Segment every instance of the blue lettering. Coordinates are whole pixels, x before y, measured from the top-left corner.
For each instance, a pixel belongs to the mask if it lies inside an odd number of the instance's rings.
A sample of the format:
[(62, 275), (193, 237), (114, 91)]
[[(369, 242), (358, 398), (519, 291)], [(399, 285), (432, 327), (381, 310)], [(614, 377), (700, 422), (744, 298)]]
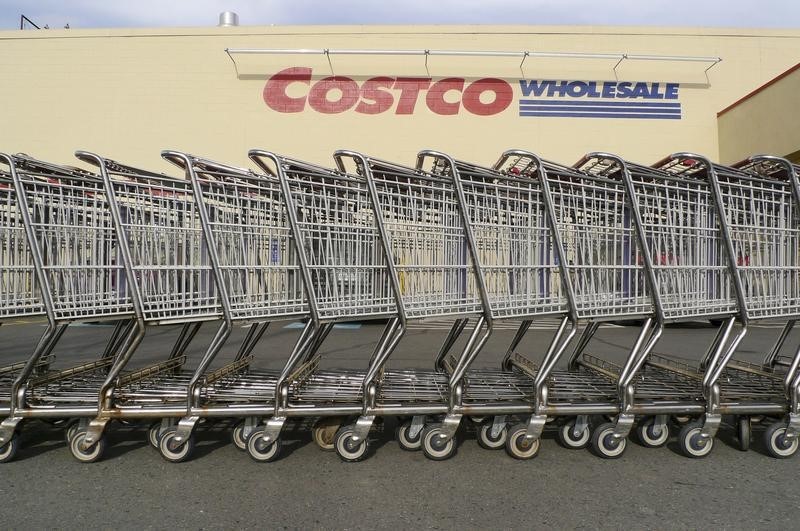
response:
[(568, 82), (564, 81), (560, 81), (557, 85), (551, 84), (548, 88), (548, 94), (547, 92), (548, 97), (552, 97), (556, 95), (556, 92), (559, 97), (564, 97), (566, 91), (568, 87)]
[(608, 81), (604, 82), (573, 80), (519, 80), (520, 87), (523, 97), (595, 98), (614, 99), (675, 100), (679, 99), (679, 83), (639, 82), (618, 82)]
[(663, 99), (663, 94), (659, 92), (660, 84), (658, 83), (653, 83), (651, 86), (650, 99)]
[(589, 88), (587, 83), (580, 81), (574, 81), (568, 84), (568, 95), (571, 97), (580, 97), (585, 96), (588, 92)]
[(617, 84), (616, 89), (616, 98), (631, 98), (631, 87), (632, 83), (628, 82), (622, 82)]
[(539, 97), (543, 95), (545, 90), (546, 89), (554, 84), (554, 81), (544, 80), (540, 82), (536, 80), (532, 80), (526, 83), (526, 80), (519, 80), (520, 86), (524, 97), (528, 97), (532, 95), (535, 97)]
[(647, 83), (641, 82), (636, 83), (632, 92), (631, 98), (638, 98), (649, 99), (650, 95)]
[(667, 83), (665, 87), (665, 91), (664, 98), (667, 99), (678, 99), (678, 93), (679, 83)]

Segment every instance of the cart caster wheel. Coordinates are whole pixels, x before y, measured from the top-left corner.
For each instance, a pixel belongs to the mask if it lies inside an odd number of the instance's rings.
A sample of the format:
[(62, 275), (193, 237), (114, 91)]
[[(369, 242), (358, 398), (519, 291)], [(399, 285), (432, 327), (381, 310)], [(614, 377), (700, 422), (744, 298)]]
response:
[(597, 427), (592, 434), (591, 446), (594, 453), (600, 457), (608, 459), (614, 459), (618, 458), (624, 453), (627, 443), (627, 438), (614, 438), (614, 429), (615, 427), (613, 423), (604, 423)]
[(150, 425), (148, 432), (148, 441), (151, 446), (152, 447), (157, 450), (159, 449), (159, 443), (164, 431), (162, 428), (161, 422), (157, 422)]
[(751, 419), (746, 416), (739, 416), (737, 422), (737, 430), (738, 446), (741, 451), (748, 451), (751, 443)]
[(231, 431), (231, 441), (238, 450), (245, 451), (247, 450), (247, 440), (244, 435), (244, 421), (242, 420), (234, 425), (233, 429)]
[(478, 444), (483, 448), (489, 450), (498, 450), (503, 448), (506, 444), (508, 433), (508, 427), (505, 425), (496, 437), (492, 437), (492, 433), (493, 422), (490, 420), (482, 424), (478, 427), (477, 438)]
[(354, 431), (355, 431), (354, 425), (350, 425), (342, 426), (336, 433), (334, 444), (337, 455), (345, 462), (355, 462), (363, 460), (366, 457), (369, 446), (367, 439), (356, 441), (353, 440)]
[(510, 456), (519, 460), (527, 460), (536, 457), (540, 448), (541, 440), (538, 438), (534, 439), (526, 437), (527, 429), (527, 424), (518, 424), (507, 430), (506, 452)]
[(4, 463), (12, 461), (15, 457), (19, 447), (19, 436), (15, 434), (10, 440), (10, 441), (0, 448), (0, 463)]
[(476, 416), (478, 417), (472, 416), (474, 417), (468, 417), (468, 418), (471, 422), (477, 426), (478, 426), (484, 423), (487, 419), (487, 417), (483, 416)]
[(701, 435), (702, 427), (702, 423), (698, 422), (693, 422), (683, 426), (679, 435), (679, 443), (682, 453), (688, 457), (695, 458), (701, 458), (707, 456), (711, 451), (713, 447), (713, 438), (703, 438)]
[(800, 444), (800, 440), (796, 437), (788, 441), (785, 436), (787, 427), (783, 421), (769, 425), (764, 434), (765, 445), (770, 455), (775, 458), (783, 459), (788, 458), (796, 453)]
[(73, 420), (68, 423), (64, 433), (67, 445), (69, 445), (77, 432), (79, 428), (79, 420)]
[(411, 425), (411, 421), (409, 420), (398, 425), (396, 434), (396, 438), (401, 449), (407, 451), (418, 451), (422, 445), (422, 429), (413, 438), (409, 436)]
[(588, 425), (587, 425), (578, 437), (575, 437), (573, 432), (575, 423), (575, 419), (571, 419), (561, 425), (557, 433), (557, 440), (564, 448), (571, 449), (583, 449), (589, 445), (591, 437), (591, 431)]
[(267, 443), (263, 441), (264, 431), (256, 431), (251, 434), (247, 440), (247, 450), (251, 458), (259, 462), (269, 462), (273, 461), (279, 456), (282, 442), (278, 439), (271, 443)]
[(331, 417), (319, 419), (315, 424), (312, 430), (312, 438), (319, 448), (325, 451), (335, 451), (335, 441), (336, 435), (341, 426), (342, 420), (341, 418)]
[(640, 420), (637, 426), (637, 435), (642, 445), (648, 448), (659, 448), (664, 446), (668, 442), (670, 433), (668, 424), (655, 424), (655, 417), (650, 416)]
[(106, 442), (105, 438), (101, 437), (97, 442), (88, 449), (84, 450), (82, 444), (86, 436), (86, 432), (81, 430), (75, 432), (70, 442), (70, 450), (73, 456), (79, 461), (83, 463), (92, 463), (100, 460), (105, 450)]
[(167, 461), (175, 463), (182, 462), (189, 458), (193, 450), (195, 444), (194, 435), (190, 435), (186, 440), (180, 443), (176, 442), (175, 439), (178, 429), (173, 427), (168, 429), (163, 432), (159, 440), (159, 450), (161, 454)]
[(673, 422), (679, 427), (682, 427), (690, 422), (691, 422), (692, 418), (689, 416), (682, 415), (678, 415), (672, 417)]
[(431, 424), (423, 429), (421, 434), (423, 454), (431, 460), (440, 461), (451, 458), (456, 452), (456, 444), (455, 437), (445, 440), (443, 436), (443, 429), (441, 424)]

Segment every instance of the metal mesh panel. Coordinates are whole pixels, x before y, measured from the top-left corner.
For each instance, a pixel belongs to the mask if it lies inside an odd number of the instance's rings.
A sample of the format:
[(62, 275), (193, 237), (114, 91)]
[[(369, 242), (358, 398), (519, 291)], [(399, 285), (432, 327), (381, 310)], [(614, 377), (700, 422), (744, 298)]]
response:
[(233, 319), (261, 319), (294, 316), (308, 312), (299, 263), (285, 209), (282, 204), (278, 179), (215, 165), (196, 160), (194, 168), (199, 180), (199, 188), (208, 216), (220, 267), (219, 273), (228, 293)]
[(472, 230), (481, 269), (489, 298), (489, 305), (493, 318), (518, 318), (566, 311), (566, 298), (562, 292), (562, 278), (554, 254), (550, 231), (536, 173), (517, 174), (512, 166), (503, 173), (457, 161), (456, 168), (466, 201), (465, 213)]
[(338, 172), (282, 158), (282, 175), (288, 186), (291, 195), (286, 199), (287, 208), (292, 208), (297, 217), (299, 233), (295, 237), (306, 258), (319, 316), (322, 320), (351, 319), (397, 315), (396, 299), (391, 287), (389, 274), (366, 185), (358, 179)]
[(48, 280), (56, 319), (63, 321), (131, 315), (133, 311), (121, 261), (118, 256), (118, 245), (101, 180), (92, 174), (69, 168), (60, 167), (25, 158), (17, 158), (16, 163), (20, 184), (16, 191), (21, 207), (28, 208), (36, 245), (41, 253), (44, 265), (43, 272)]
[(34, 267), (27, 242), (22, 219), (18, 207), (12, 182), (4, 173), (0, 173), (0, 319), (5, 319), (43, 314), (44, 310), (35, 282)]
[(401, 296), (407, 318), (414, 318), (483, 313), (464, 228), (458, 209), (458, 204), (451, 180), (386, 162), (369, 159), (370, 167), (377, 193), (378, 209), (386, 229), (393, 262), (399, 278)]
[(546, 177), (551, 194), (556, 217), (556, 228), (560, 233), (567, 262), (566, 266), (575, 296), (575, 308), (578, 318), (612, 319), (652, 313), (652, 303), (645, 281), (644, 266), (636, 261), (637, 243), (630, 211), (626, 203), (623, 182), (604, 177), (605, 167), (590, 162), (579, 169), (584, 173), (545, 162)]
[(664, 164), (661, 171), (637, 165), (628, 165), (642, 220), (665, 317), (669, 319), (696, 318), (709, 315), (734, 314), (738, 311), (735, 292), (731, 283), (727, 255), (712, 193), (707, 181), (687, 172), (681, 163), (675, 161)]
[(175, 321), (216, 318), (221, 314), (199, 219), (189, 183), (184, 180), (136, 172), (110, 163), (108, 168), (116, 201), (122, 218), (122, 227), (127, 237), (135, 277), (142, 295), (144, 319), (151, 322)]
[(771, 173), (768, 166), (751, 166), (745, 169), (760, 175), (756, 176), (720, 166), (714, 166), (725, 205), (725, 217), (732, 240), (747, 307), (748, 317), (752, 319), (797, 316), (800, 312), (800, 208), (793, 194), (787, 173)]

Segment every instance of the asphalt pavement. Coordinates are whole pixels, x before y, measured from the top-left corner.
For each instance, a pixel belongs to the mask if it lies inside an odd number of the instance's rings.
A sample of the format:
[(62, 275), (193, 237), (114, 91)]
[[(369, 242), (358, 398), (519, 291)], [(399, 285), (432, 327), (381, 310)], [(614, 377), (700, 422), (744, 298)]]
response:
[[(38, 422), (27, 423), (17, 460), (0, 466), (0, 520), (5, 528), (263, 528), (605, 528), (624, 529), (721, 528), (796, 528), (800, 511), (800, 493), (794, 482), (800, 469), (800, 458), (779, 461), (766, 456), (757, 430), (750, 452), (738, 451), (731, 428), (724, 428), (710, 457), (694, 461), (680, 455), (674, 436), (666, 447), (652, 450), (632, 442), (620, 460), (602, 460), (586, 450), (569, 451), (558, 446), (551, 431), (546, 432), (539, 456), (529, 461), (514, 461), (502, 451), (487, 451), (478, 446), (472, 429), (463, 430), (457, 455), (445, 462), (432, 462), (419, 453), (403, 452), (393, 440), (394, 420), (388, 419), (374, 434), (374, 454), (362, 463), (342, 463), (335, 454), (320, 451), (311, 441), (307, 427), (299, 423), (286, 431), (283, 457), (274, 463), (258, 464), (230, 444), (228, 424), (201, 425), (193, 460), (172, 465), (146, 444), (144, 427), (116, 425), (109, 433), (110, 448), (104, 460), (89, 465), (76, 462), (63, 441), (62, 431)], [(324, 346), (326, 366), (363, 367), (380, 332), (380, 325), (345, 325), (333, 331)], [(447, 328), (436, 323), (413, 327), (391, 362), (396, 367), (429, 367)], [(61, 366), (96, 356), (112, 328), (105, 326), (81, 326), (67, 332), (55, 354)], [(669, 329), (656, 351), (695, 360), (701, 356), (715, 330), (700, 324)], [(273, 326), (256, 350), (258, 366), (279, 367), (300, 329), (286, 324)], [(2, 326), (0, 364), (22, 360), (43, 328), (38, 324)], [(601, 329), (589, 350), (611, 360), (621, 360), (634, 339), (635, 328), (611, 327)], [(132, 364), (141, 366), (165, 356), (176, 331), (161, 328), (152, 330)], [(742, 359), (758, 360), (781, 330), (773, 325), (754, 328), (739, 349)], [(495, 367), (513, 333), (513, 326), (501, 326), (475, 364)], [(539, 359), (556, 323), (546, 322), (534, 328), (519, 350)], [(213, 332), (213, 325), (205, 325), (188, 353), (196, 362)], [(235, 354), (235, 340), (219, 361)], [(797, 346), (800, 336), (796, 331), (789, 340)]]

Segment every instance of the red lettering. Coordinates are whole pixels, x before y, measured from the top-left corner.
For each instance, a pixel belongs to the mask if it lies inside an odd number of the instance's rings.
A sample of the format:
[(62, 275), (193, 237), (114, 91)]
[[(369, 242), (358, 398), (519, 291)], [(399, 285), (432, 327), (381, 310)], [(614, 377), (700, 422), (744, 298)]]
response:
[[(438, 115), (457, 115), (462, 107), (472, 115), (485, 116), (497, 114), (507, 109), (514, 97), (512, 86), (504, 80), (493, 78), (478, 79), (467, 86), (463, 78), (445, 78), (432, 83), (432, 79), (419, 77), (395, 78), (384, 76), (369, 78), (361, 84), (348, 77), (334, 76), (321, 79), (312, 85), (312, 69), (307, 67), (291, 67), (278, 72), (268, 80), (263, 90), (263, 99), (270, 109), (284, 113), (295, 113), (304, 111), (307, 102), (315, 111), (326, 114), (338, 114), (354, 108), (357, 113), (370, 115), (379, 114), (391, 109), (397, 99), (395, 114), (402, 115), (413, 114), (421, 92), (426, 90), (425, 101), (429, 111)], [(307, 96), (291, 97), (287, 93), (291, 83), (300, 83), (310, 88)], [(491, 102), (481, 102), (481, 96), (488, 92), (494, 93)], [(338, 99), (330, 99), (331, 91), (339, 91)], [(453, 91), (457, 94), (451, 94), (449, 102), (445, 97)], [(400, 91), (396, 99), (393, 91)]]
[[(475, 115), (484, 116), (497, 114), (505, 110), (510, 104), (513, 98), (513, 91), (510, 85), (506, 82), (502, 80), (494, 78), (485, 78), (476, 81), (469, 85), (463, 94), (462, 102), (465, 109)], [(494, 92), (495, 96), (494, 100), (489, 103), (483, 103), (480, 99), (481, 94), (489, 91)]]
[(413, 114), (418, 97), (420, 91), (429, 87), (431, 82), (431, 78), (397, 78), (393, 86), (394, 89), (400, 89), (401, 91), (397, 107), (395, 114)]
[(448, 102), (443, 98), (448, 91), (454, 90), (460, 93), (463, 91), (465, 80), (461, 78), (447, 78), (436, 82), (429, 89), (426, 96), (426, 102), (429, 109), (435, 113), (441, 115), (454, 115), (459, 112), (460, 104), (458, 101), (454, 102)]
[(303, 83), (309, 86), (312, 75), (312, 69), (305, 67), (291, 67), (283, 70), (277, 73), (269, 79), (265, 85), (263, 92), (263, 98), (268, 107), (276, 111), (284, 113), (293, 113), (302, 112), (305, 106), (306, 97), (289, 97), (286, 92), (289, 85), (296, 82)]
[(361, 89), (361, 100), (354, 110), (359, 113), (371, 115), (381, 113), (391, 108), (394, 102), (394, 95), (383, 89), (391, 89), (394, 83), (394, 78), (388, 77), (377, 77), (366, 80)]
[[(339, 76), (335, 76), (322, 79), (314, 85), (309, 93), (308, 100), (310, 106), (315, 110), (321, 113), (330, 114), (340, 113), (350, 109), (355, 105), (359, 98), (359, 88), (356, 82), (350, 78)], [(332, 101), (327, 98), (329, 92), (334, 89), (341, 91), (341, 96), (338, 100)]]

